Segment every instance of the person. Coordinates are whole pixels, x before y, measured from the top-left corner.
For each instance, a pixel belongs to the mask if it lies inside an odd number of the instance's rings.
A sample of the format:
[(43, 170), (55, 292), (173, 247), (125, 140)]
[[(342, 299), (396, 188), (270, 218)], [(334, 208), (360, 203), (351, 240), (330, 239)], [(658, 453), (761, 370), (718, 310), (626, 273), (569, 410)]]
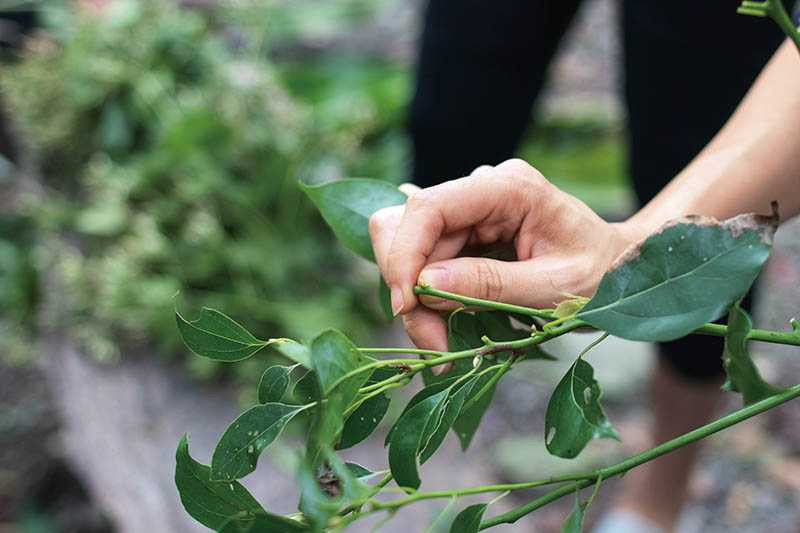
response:
[[(704, 148), (647, 204), (623, 223), (607, 223), (579, 200), (559, 190), (529, 163), (514, 158), (498, 164), (479, 166), (466, 176), (413, 192), (405, 205), (382, 209), (370, 218), (370, 233), (378, 266), (390, 289), (393, 312), (401, 316), (410, 339), (421, 348), (446, 350), (446, 325), (440, 313), (457, 305), (435, 298), (414, 296), (413, 287), (420, 282), (450, 292), (534, 307), (550, 307), (567, 293), (590, 296), (613, 261), (630, 246), (642, 240), (667, 221), (693, 213), (723, 219), (745, 211), (769, 213), (771, 200), (778, 200), (783, 221), (800, 212), (800, 88), (800, 58), (794, 44), (788, 40), (779, 47), (729, 119)], [(639, 531), (671, 531), (676, 523), (697, 449), (690, 447), (650, 463), (628, 474), (614, 506), (642, 519)], [(705, 422), (713, 413), (719, 394), (719, 381), (694, 381), (680, 370), (680, 358), (661, 360), (654, 381), (654, 414), (657, 420), (653, 438), (660, 442)], [(499, 242), (514, 246), (516, 261), (458, 256), (465, 245), (491, 245)], [(654, 138), (633, 138), (633, 167), (644, 142), (657, 161), (665, 161), (657, 145), (672, 149), (657, 121), (650, 129)], [(701, 363), (720, 358), (721, 344), (693, 347), (688, 359)], [(673, 107), (671, 112), (680, 115), (666, 120), (695, 121), (690, 111), (685, 116)], [(634, 112), (631, 121), (647, 120)], [(696, 79), (690, 85), (703, 91)], [(749, 41), (747, 46), (763, 46)]]

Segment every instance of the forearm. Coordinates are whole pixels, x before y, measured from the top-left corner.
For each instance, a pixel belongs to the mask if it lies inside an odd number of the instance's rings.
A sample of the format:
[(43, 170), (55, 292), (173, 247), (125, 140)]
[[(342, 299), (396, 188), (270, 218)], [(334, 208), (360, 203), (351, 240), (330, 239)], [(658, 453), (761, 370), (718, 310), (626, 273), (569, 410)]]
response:
[(760, 212), (768, 215), (771, 201), (778, 200), (782, 221), (800, 213), (800, 57), (796, 48), (787, 40), (775, 54), (735, 112), (723, 128), (698, 156), (666, 187), (651, 202), (624, 224), (631, 228), (637, 228), (637, 233), (649, 234), (668, 220), (689, 214), (700, 214), (726, 218), (742, 212)]

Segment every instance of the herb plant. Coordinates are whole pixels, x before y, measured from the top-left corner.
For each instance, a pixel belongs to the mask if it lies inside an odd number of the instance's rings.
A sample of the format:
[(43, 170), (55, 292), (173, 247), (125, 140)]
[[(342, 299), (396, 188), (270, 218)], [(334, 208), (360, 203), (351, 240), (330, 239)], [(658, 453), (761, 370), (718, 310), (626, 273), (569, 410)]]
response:
[[(769, 256), (778, 219), (776, 203), (771, 216), (745, 214), (723, 221), (702, 217), (687, 217), (669, 223), (624, 254), (603, 277), (593, 298), (569, 298), (552, 309), (538, 309), (473, 298), (418, 285), (415, 293), (448, 299), (465, 305), (448, 316), (449, 350), (444, 352), (423, 349), (357, 347), (342, 333), (331, 328), (305, 343), (283, 338), (259, 339), (223, 313), (205, 307), (195, 321), (177, 314), (177, 324), (186, 345), (199, 356), (228, 363), (246, 359), (267, 348), (280, 353), (290, 364), (273, 366), (265, 370), (258, 388), (258, 403), (238, 417), (222, 435), (208, 467), (191, 458), (186, 436), (177, 447), (176, 483), (186, 510), (203, 525), (221, 532), (307, 532), (342, 531), (366, 516), (384, 512), (389, 518), (396, 510), (421, 500), (487, 494), (487, 502), (465, 506), (451, 523), (452, 533), (469, 533), (514, 521), (566, 495), (576, 495), (575, 507), (565, 521), (563, 531), (580, 532), (586, 511), (604, 481), (800, 396), (800, 384), (784, 388), (765, 382), (750, 356), (747, 344), (758, 341), (800, 346), (800, 324), (792, 318), (789, 331), (757, 330), (740, 303)], [(578, 356), (551, 394), (543, 426), (548, 453), (563, 458), (575, 458), (593, 438), (620, 438), (602, 407), (602, 390), (584, 354), (609, 334), (636, 341), (667, 341), (690, 335), (724, 336), (723, 364), (728, 378), (723, 388), (741, 395), (742, 408), (694, 430), (617, 463), (591, 471), (524, 482), (424, 492), (418, 466), (431, 459), (451, 429), (466, 451), (504, 375), (530, 360), (551, 358), (543, 348), (549, 340), (588, 327), (605, 333)], [(404, 195), (386, 183), (369, 180), (344, 180), (303, 188), (341, 241), (360, 256), (373, 259), (367, 226), (370, 214), (382, 207), (404, 203)], [(238, 481), (255, 470), (260, 454), (296, 419), (304, 419), (309, 427), (297, 474), (300, 491), (299, 513), (287, 517), (270, 513)], [(340, 460), (337, 451), (357, 445), (376, 429), (390, 406), (389, 390), (407, 385), (419, 374), (425, 386), (409, 400), (385, 437), (389, 468), (374, 470)], [(547, 485), (553, 490), (503, 514), (485, 517), (495, 495)], [(779, 1), (742, 2), (741, 13), (773, 17), (797, 44), (800, 36)], [(432, 374), (431, 368), (453, 362), (452, 370), (443, 375)], [(581, 490), (592, 487), (588, 500), (581, 500)], [(727, 324), (714, 323), (727, 314)]]

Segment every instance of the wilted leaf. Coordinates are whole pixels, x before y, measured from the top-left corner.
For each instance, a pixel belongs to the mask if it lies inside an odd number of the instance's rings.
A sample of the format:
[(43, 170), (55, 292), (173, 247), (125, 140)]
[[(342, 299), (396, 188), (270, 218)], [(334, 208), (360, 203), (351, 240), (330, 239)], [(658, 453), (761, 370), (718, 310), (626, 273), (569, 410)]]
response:
[(770, 252), (776, 220), (747, 213), (722, 222), (706, 217), (692, 217), (668, 224), (635, 248), (627, 252), (603, 278), (594, 297), (576, 316), (599, 329), (629, 340), (666, 341), (683, 337), (698, 327), (722, 316), (732, 303), (746, 293), (760, 271)]
[(293, 368), (279, 365), (275, 365), (266, 369), (260, 380), (258, 388), (258, 399), (259, 403), (264, 404), (272, 402), (280, 402), (285, 393), (289, 383), (289, 376)]
[(600, 402), (602, 392), (593, 375), (593, 369), (590, 364), (579, 357), (558, 384), (549, 401), (546, 413), (545, 422), (546, 447), (551, 454), (564, 458), (574, 458), (580, 453), (589, 441), (595, 438), (609, 438), (620, 439), (603, 411)]
[(485, 512), (489, 505), (484, 503), (479, 503), (467, 507), (458, 514), (452, 524), (450, 529), (450, 533), (478, 533), (481, 521)]
[(390, 404), (390, 399), (384, 394), (379, 394), (364, 401), (347, 419), (344, 424), (341, 438), (336, 449), (346, 449), (356, 445), (368, 437), (378, 426), (385, 415)]
[(724, 387), (728, 390), (741, 393), (744, 405), (746, 406), (778, 393), (784, 390), (765, 382), (751, 357), (747, 348), (747, 337), (752, 327), (752, 322), (748, 314), (737, 303), (729, 310), (728, 325), (723, 356), (724, 367), (728, 377)]
[(211, 468), (195, 461), (189, 454), (187, 437), (183, 436), (176, 451), (176, 463), (175, 480), (183, 506), (190, 515), (204, 525), (215, 530), (221, 528), (232, 518), (242, 518), (264, 512), (263, 508), (239, 482), (210, 482)]
[(176, 318), (179, 331), (184, 342), (191, 351), (198, 355), (219, 361), (232, 362), (246, 359), (268, 345), (268, 342), (257, 339), (244, 328), (225, 314), (210, 308), (203, 308), (198, 319), (191, 321), (186, 320), (177, 312)]
[(255, 406), (242, 414), (230, 425), (221, 438), (213, 454), (211, 467), (213, 479), (223, 481), (239, 479), (255, 470), (258, 458), (262, 451), (278, 437), (287, 423), (295, 416), (305, 408), (300, 406), (277, 403), (269, 403)]
[(432, 421), (439, 418), (443, 405), (448, 395), (448, 390), (443, 390), (418, 402), (400, 417), (394, 427), (389, 445), (389, 463), (391, 471), (396, 482), (400, 487), (418, 489), (420, 481), (417, 469), (417, 457), (423, 444), (423, 438), (426, 429)]
[(374, 260), (373, 252), (368, 230), (368, 222), (371, 215), (382, 208), (405, 203), (407, 197), (396, 186), (384, 181), (364, 179), (345, 179), (310, 187), (301, 183), (301, 187), (317, 207), (325, 220), (343, 244), (364, 258)]

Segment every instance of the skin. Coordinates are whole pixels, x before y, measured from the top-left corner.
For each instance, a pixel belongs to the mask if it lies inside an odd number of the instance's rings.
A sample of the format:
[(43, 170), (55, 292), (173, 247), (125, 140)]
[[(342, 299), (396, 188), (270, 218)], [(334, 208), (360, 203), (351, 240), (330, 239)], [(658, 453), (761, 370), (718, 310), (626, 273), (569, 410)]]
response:
[[(419, 283), (450, 292), (534, 307), (550, 307), (570, 293), (591, 296), (604, 273), (619, 255), (670, 220), (693, 213), (722, 219), (744, 212), (770, 213), (770, 201), (778, 200), (782, 221), (800, 213), (800, 63), (797, 50), (788, 39), (774, 55), (730, 119), (703, 151), (648, 204), (624, 223), (608, 224), (583, 203), (553, 186), (532, 166), (522, 160), (510, 160), (496, 166), (480, 166), (471, 175), (422, 190), (405, 189), (410, 196), (407, 204), (378, 211), (370, 220), (370, 230), (377, 263), (391, 291), (393, 312), (401, 316), (409, 337), (419, 347), (446, 351), (446, 326), (440, 312), (456, 307), (455, 303), (413, 295), (413, 286)], [(647, 518), (666, 531), (672, 531), (679, 514), (698, 447), (689, 447), (655, 461), (627, 475), (615, 504)], [(660, 361), (653, 380), (653, 411), (659, 422), (654, 427), (653, 438), (658, 443), (705, 423), (714, 412), (721, 395), (718, 384), (688, 383)], [(505, 261), (470, 256), (464, 248), (499, 245), (512, 248), (517, 260)]]

